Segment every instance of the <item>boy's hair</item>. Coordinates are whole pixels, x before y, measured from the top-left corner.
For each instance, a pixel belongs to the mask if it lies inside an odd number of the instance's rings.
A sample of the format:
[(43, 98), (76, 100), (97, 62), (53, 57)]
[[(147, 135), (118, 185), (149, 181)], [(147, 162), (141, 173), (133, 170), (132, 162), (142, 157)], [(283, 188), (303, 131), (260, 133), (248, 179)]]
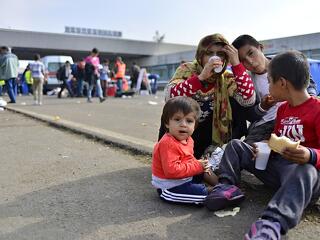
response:
[(310, 76), (309, 71), (309, 65), (307, 59), (305, 55), (298, 51), (288, 51), (277, 55), (273, 58), (269, 64), (268, 69), (268, 73), (271, 78), (273, 82), (276, 82), (282, 77), (287, 80), (291, 83), (295, 90), (301, 90), (306, 88), (309, 84), (309, 80)]
[[(201, 111), (200, 108), (199, 104), (193, 99), (189, 97), (183, 96), (179, 96), (172, 98), (167, 101), (163, 109), (161, 120), (162, 125), (165, 127), (165, 125), (169, 123), (169, 120), (173, 117), (175, 113), (180, 112), (181, 112), (185, 115), (189, 114), (189, 113), (193, 112), (195, 115), (196, 126), (197, 126), (200, 116)], [(165, 131), (168, 131), (167, 127)]]
[(239, 50), (242, 47), (246, 45), (248, 45), (253, 46), (257, 48), (262, 45), (256, 40), (256, 39), (249, 35), (243, 34), (245, 35), (241, 35), (234, 40), (232, 44), (235, 48)]

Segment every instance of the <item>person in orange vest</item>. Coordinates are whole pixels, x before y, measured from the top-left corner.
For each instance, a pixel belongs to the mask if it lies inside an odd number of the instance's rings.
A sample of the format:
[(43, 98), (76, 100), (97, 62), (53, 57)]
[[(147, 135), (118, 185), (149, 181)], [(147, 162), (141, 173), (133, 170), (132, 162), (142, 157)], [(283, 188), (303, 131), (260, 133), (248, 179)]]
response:
[(115, 75), (117, 86), (116, 98), (117, 97), (121, 97), (122, 95), (122, 87), (123, 79), (125, 78), (126, 64), (123, 62), (121, 57), (117, 57), (116, 59), (114, 73), (115, 71)]

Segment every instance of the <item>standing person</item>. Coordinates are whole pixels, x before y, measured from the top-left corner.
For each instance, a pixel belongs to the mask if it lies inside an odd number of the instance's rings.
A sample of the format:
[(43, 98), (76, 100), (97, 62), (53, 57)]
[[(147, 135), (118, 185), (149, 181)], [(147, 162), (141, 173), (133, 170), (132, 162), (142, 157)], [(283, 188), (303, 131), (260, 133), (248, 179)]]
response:
[[(250, 143), (258, 142), (260, 141), (269, 139), (270, 135), (274, 128), (274, 124), (277, 110), (280, 104), (275, 102), (269, 94), (269, 87), (267, 70), (270, 60), (263, 53), (263, 45), (259, 43), (256, 39), (249, 35), (241, 35), (233, 41), (232, 45), (238, 50), (239, 59), (244, 66), (250, 73), (255, 87), (256, 95), (256, 105), (249, 108), (243, 108), (233, 101), (233, 115), (235, 116), (234, 127), (238, 128), (238, 132), (234, 129), (234, 138), (240, 138), (244, 135), (246, 135), (245, 142)], [(309, 94), (316, 95), (316, 87), (312, 85), (313, 81), (312, 80), (308, 87)], [(249, 129), (247, 129), (247, 120), (251, 122)]]
[(123, 80), (125, 77), (126, 65), (122, 60), (122, 58), (118, 56), (116, 59), (114, 73), (115, 71), (115, 75), (117, 87), (116, 97), (121, 97), (122, 95)]
[(31, 63), (30, 64), (30, 69), (33, 80), (33, 86), (34, 104), (37, 105), (42, 105), (43, 84), (44, 83), (45, 69), (44, 65), (40, 60), (40, 56), (39, 54), (35, 54), (34, 59), (35, 61)]
[(72, 75), (76, 78), (77, 86), (77, 97), (83, 97), (83, 83), (85, 75), (85, 62), (86, 61), (82, 60), (77, 63), (77, 64), (74, 71), (73, 70)]
[(58, 79), (62, 81), (62, 83), (60, 86), (60, 90), (58, 94), (58, 98), (61, 98), (61, 95), (64, 89), (66, 88), (68, 92), (70, 97), (72, 98), (73, 97), (73, 93), (71, 88), (69, 84), (66, 82), (72, 78), (72, 72), (71, 65), (69, 61), (66, 61), (64, 65), (60, 67), (58, 71), (57, 70), (57, 75)]
[(30, 64), (28, 64), (23, 74), (25, 78), (28, 89), (28, 94), (30, 94), (28, 95), (33, 94), (33, 82), (32, 75), (30, 69)]
[(10, 49), (6, 46), (4, 46), (0, 48), (0, 79), (5, 80), (5, 83), (6, 87), (10, 100), (8, 103), (16, 103), (16, 79), (18, 75), (18, 68), (19, 64), (17, 56), (15, 54), (11, 53)]
[(135, 89), (137, 86), (136, 87), (137, 83), (137, 82), (139, 75), (140, 71), (140, 67), (135, 63), (137, 62), (133, 62), (133, 64), (131, 68), (131, 73), (130, 77), (131, 83), (131, 89)]
[(92, 92), (95, 86), (97, 89), (97, 91), (99, 98), (101, 104), (106, 99), (103, 97), (99, 76), (99, 69), (100, 61), (98, 56), (99, 52), (97, 48), (93, 48), (90, 55), (85, 58), (85, 79), (88, 83), (89, 84), (89, 88), (87, 94), (87, 100), (90, 104), (92, 101)]
[[(152, 166), (152, 185), (156, 188), (160, 198), (165, 201), (172, 202), (198, 204), (202, 204), (204, 200), (217, 182), (217, 178), (212, 172), (209, 176), (208, 160), (197, 160), (193, 154), (193, 140), (191, 136), (198, 122), (200, 115), (200, 106), (196, 101), (188, 97), (178, 96), (167, 101), (163, 109), (161, 120), (166, 129), (166, 133), (154, 147)], [(198, 175), (204, 173), (204, 177), (211, 186), (207, 187), (202, 183)]]
[(104, 60), (101, 66), (100, 73), (100, 78), (101, 86), (104, 98), (105, 96), (106, 98), (107, 85), (110, 78), (109, 59), (105, 59)]
[(242, 168), (249, 171), (267, 185), (275, 189), (275, 193), (261, 216), (261, 220), (256, 221), (244, 239), (280, 239), (280, 233), (285, 234), (299, 223), (304, 210), (310, 202), (319, 199), (320, 193), (320, 129), (317, 125), (320, 121), (320, 100), (309, 95), (306, 89), (309, 83), (309, 66), (306, 58), (302, 53), (295, 51), (289, 51), (278, 55), (271, 60), (268, 67), (269, 91), (275, 102), (283, 102), (277, 110), (274, 132), (277, 136), (284, 136), (294, 141), (301, 141), (297, 148), (285, 148), (281, 153), (271, 152), (267, 165), (266, 170), (256, 170), (255, 161), (257, 150), (255, 146), (251, 146), (239, 140), (232, 140), (226, 147), (220, 166), (219, 184), (212, 192), (212, 197), (208, 197), (205, 204), (213, 210), (225, 208), (228, 204), (228, 196), (223, 189), (232, 187), (236, 190), (240, 182)]
[[(224, 47), (228, 46), (232, 47), (220, 33), (207, 36), (200, 40), (196, 53), (195, 60), (191, 62), (186, 62), (179, 66), (166, 88), (166, 99), (177, 96), (188, 96), (194, 99), (200, 104), (201, 110), (201, 114), (198, 126), (192, 136), (194, 140), (194, 152), (197, 159), (202, 156), (206, 148), (212, 145), (221, 145), (229, 141), (231, 137), (232, 113), (229, 97), (233, 98), (244, 106), (250, 106), (254, 104), (255, 100), (255, 94), (252, 81), (250, 77), (245, 71), (243, 66), (239, 60), (237, 50), (226, 52)], [(230, 60), (234, 76), (225, 70)], [(159, 134), (160, 138), (164, 133), (164, 126), (161, 126)]]

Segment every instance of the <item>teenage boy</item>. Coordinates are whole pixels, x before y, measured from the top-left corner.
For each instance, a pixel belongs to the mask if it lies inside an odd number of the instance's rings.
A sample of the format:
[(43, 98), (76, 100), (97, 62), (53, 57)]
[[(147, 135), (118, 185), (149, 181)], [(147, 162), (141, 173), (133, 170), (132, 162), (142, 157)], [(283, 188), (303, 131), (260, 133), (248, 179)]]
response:
[[(270, 135), (273, 130), (277, 110), (280, 104), (275, 102), (269, 94), (269, 85), (267, 77), (268, 75), (267, 70), (270, 59), (265, 56), (263, 52), (263, 45), (259, 43), (256, 39), (249, 35), (241, 35), (233, 41), (232, 45), (238, 50), (239, 59), (248, 71), (250, 71), (256, 92), (256, 105), (252, 107), (246, 108), (242, 107), (235, 102), (232, 102), (233, 106), (232, 108), (234, 117), (233, 126), (234, 124), (233, 138), (240, 138), (244, 135), (246, 135), (245, 142), (252, 143), (269, 139)], [(317, 93), (314, 81), (311, 78), (307, 90), (310, 95), (316, 95)], [(252, 123), (247, 130), (246, 120)]]
[(295, 149), (286, 149), (280, 154), (272, 151), (265, 171), (255, 169), (256, 148), (238, 140), (232, 140), (226, 147), (220, 166), (221, 174), (219, 178), (220, 184), (216, 186), (205, 202), (209, 209), (215, 210), (224, 208), (230, 204), (229, 196), (233, 194), (224, 190), (231, 187), (240, 194), (236, 186), (240, 184), (241, 170), (245, 169), (253, 174), (265, 184), (276, 189), (275, 193), (261, 216), (261, 220), (256, 221), (244, 239), (281, 239), (280, 232), (285, 235), (289, 229), (295, 227), (299, 222), (303, 212), (309, 203), (320, 198), (320, 128), (317, 126), (320, 120), (320, 100), (309, 95), (306, 89), (309, 83), (309, 66), (306, 58), (302, 53), (295, 51), (288, 51), (273, 58), (268, 66), (269, 91), (275, 102), (283, 102), (278, 109), (275, 121), (274, 133), (279, 136), (285, 136), (294, 141), (300, 141), (300, 145)]

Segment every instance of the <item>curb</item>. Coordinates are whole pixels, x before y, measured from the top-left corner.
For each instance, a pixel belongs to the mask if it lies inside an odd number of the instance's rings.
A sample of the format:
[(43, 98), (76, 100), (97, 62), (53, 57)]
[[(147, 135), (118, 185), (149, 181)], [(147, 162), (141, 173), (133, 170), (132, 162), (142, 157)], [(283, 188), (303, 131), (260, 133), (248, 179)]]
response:
[(153, 142), (137, 138), (123, 134), (119, 133), (113, 132), (109, 130), (98, 128), (62, 119), (47, 115), (41, 114), (36, 113), (31, 111), (25, 110), (19, 108), (7, 106), (4, 108), (12, 112), (21, 114), (39, 121), (44, 122), (54, 127), (68, 130), (74, 133), (83, 135), (89, 138), (92, 138), (103, 142), (109, 144), (128, 150), (136, 154), (148, 155), (152, 155), (153, 148), (154, 144)]

